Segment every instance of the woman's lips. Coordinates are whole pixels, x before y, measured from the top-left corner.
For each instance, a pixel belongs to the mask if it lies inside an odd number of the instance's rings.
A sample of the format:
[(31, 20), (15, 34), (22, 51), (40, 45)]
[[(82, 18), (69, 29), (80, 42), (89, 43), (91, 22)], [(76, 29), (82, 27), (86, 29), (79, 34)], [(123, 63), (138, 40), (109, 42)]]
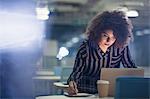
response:
[(104, 45), (109, 46), (111, 44), (106, 44)]

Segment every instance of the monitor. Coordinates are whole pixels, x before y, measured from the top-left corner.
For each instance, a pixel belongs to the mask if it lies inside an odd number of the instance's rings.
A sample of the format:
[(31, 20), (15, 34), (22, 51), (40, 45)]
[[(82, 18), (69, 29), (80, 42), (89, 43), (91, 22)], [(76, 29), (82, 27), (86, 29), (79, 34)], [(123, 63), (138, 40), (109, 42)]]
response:
[(116, 79), (116, 83), (115, 98), (113, 99), (149, 99), (150, 97), (149, 92), (150, 78), (146, 77), (119, 77)]

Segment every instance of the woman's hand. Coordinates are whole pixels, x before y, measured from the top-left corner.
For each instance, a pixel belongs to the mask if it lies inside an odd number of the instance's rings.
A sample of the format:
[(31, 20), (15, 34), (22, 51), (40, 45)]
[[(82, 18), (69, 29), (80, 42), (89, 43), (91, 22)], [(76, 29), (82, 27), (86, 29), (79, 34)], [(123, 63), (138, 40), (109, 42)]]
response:
[(70, 81), (69, 83), (68, 94), (70, 95), (74, 95), (78, 93), (77, 85), (74, 81)]

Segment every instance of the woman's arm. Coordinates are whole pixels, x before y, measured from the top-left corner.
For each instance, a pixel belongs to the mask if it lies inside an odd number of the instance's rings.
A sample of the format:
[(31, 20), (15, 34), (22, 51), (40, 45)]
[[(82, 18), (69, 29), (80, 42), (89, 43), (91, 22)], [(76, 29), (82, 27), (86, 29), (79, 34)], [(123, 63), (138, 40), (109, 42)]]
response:
[(83, 54), (86, 54), (86, 47), (84, 43), (79, 47), (79, 49), (77, 53), (74, 65), (72, 73), (71, 73), (70, 77), (69, 77), (67, 82), (71, 81), (75, 81), (76, 82), (79, 78), (80, 80), (80, 77), (83, 72), (83, 71), (85, 64), (85, 57), (82, 56), (86, 56)]
[(69, 85), (68, 92), (70, 95), (78, 93), (77, 84), (78, 80), (80, 79), (81, 75), (83, 72), (83, 70), (85, 66), (85, 62), (86, 58), (85, 59), (86, 53), (86, 45), (83, 43), (80, 47), (76, 56), (74, 67), (72, 73), (71, 73), (69, 78), (68, 78), (67, 82)]
[(132, 59), (131, 56), (130, 51), (128, 46), (124, 48), (122, 56), (122, 63), (125, 68), (137, 68), (135, 65), (135, 64)]

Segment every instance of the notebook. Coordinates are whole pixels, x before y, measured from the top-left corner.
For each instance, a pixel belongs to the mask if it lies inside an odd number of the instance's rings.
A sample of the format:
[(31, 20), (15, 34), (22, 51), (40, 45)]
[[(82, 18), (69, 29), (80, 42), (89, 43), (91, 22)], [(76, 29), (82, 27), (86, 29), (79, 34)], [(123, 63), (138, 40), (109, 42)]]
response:
[(70, 95), (66, 92), (64, 92), (64, 95), (70, 97), (87, 97), (92, 96), (92, 94), (84, 93), (78, 93), (74, 95)]

